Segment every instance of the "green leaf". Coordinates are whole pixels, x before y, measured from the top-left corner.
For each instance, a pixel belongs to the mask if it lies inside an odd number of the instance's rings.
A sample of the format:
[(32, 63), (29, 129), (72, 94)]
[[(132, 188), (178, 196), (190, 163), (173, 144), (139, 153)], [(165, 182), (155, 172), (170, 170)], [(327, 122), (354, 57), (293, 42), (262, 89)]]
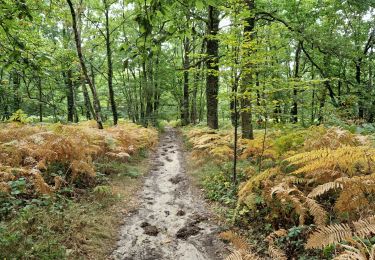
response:
[(197, 0), (195, 4), (196, 4), (196, 8), (199, 10), (203, 10), (205, 7), (204, 2), (201, 0)]

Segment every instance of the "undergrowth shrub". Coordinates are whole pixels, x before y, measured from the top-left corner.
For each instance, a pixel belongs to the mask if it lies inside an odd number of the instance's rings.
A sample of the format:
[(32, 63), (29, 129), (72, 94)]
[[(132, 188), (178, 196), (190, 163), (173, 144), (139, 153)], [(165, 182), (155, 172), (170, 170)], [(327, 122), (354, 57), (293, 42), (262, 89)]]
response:
[(75, 125), (49, 124), (43, 125), (30, 125), (14, 122), (0, 125), (0, 195), (3, 201), (11, 201), (12, 206), (16, 201), (30, 200), (45, 195), (52, 195), (58, 193), (68, 194), (72, 195), (66, 187), (71, 187), (80, 194), (80, 190), (93, 187), (103, 180), (100, 170), (109, 175), (110, 172), (97, 167), (96, 163), (103, 160), (122, 164), (126, 164), (134, 157), (155, 145), (157, 141), (157, 131), (151, 128), (145, 128), (129, 123), (122, 123), (115, 127), (109, 127), (104, 130), (97, 129), (95, 122), (88, 121)]
[[(235, 224), (248, 227), (252, 230), (264, 234), (269, 234), (266, 240), (269, 245), (268, 254), (275, 259), (283, 259), (301, 256), (311, 259), (331, 258), (335, 251), (330, 249), (332, 245), (340, 243), (344, 255), (354, 253), (369, 257), (373, 243), (367, 243), (367, 248), (363, 245), (364, 241), (370, 241), (375, 232), (372, 221), (375, 208), (375, 151), (370, 138), (335, 127), (314, 126), (306, 129), (270, 129), (266, 135), (262, 132), (255, 132), (255, 140), (239, 140), (239, 173), (246, 177), (238, 187), (237, 196), (231, 195), (234, 189), (230, 177), (230, 170), (226, 175), (221, 171), (214, 171), (204, 184), (209, 198), (225, 203), (224, 197), (231, 196), (236, 202)], [(208, 160), (221, 167), (229, 162), (233, 156), (233, 130), (214, 131), (204, 128), (190, 129), (187, 136), (192, 146), (192, 154), (199, 165)], [(360, 236), (346, 225), (359, 220), (366, 231), (366, 236)], [(320, 236), (313, 245), (314, 234), (308, 239), (308, 235), (316, 228)], [(352, 242), (356, 235), (360, 245)], [(311, 250), (319, 247), (322, 250)], [(270, 233), (270, 228), (275, 231)], [(326, 226), (330, 224), (337, 226)]]

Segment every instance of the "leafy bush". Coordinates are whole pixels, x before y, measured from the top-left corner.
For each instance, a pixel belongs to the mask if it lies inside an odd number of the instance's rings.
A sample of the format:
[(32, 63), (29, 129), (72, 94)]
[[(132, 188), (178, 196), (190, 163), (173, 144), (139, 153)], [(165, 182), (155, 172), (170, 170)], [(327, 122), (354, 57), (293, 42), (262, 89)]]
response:
[(21, 124), (29, 123), (31, 121), (28, 117), (28, 115), (22, 110), (20, 109), (18, 110), (12, 114), (8, 121), (10, 122), (14, 122), (23, 123)]

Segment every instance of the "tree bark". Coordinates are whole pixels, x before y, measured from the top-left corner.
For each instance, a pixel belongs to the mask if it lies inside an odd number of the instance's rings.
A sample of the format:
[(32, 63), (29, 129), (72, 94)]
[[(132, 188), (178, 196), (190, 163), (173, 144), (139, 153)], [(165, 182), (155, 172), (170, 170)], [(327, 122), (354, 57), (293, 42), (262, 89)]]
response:
[(112, 113), (113, 115), (113, 119), (114, 125), (118, 125), (118, 117), (117, 108), (114, 96), (113, 83), (113, 68), (112, 55), (111, 44), (109, 22), (109, 8), (110, 6), (108, 5), (106, 0), (104, 0), (105, 10), (105, 20), (106, 36), (105, 38), (106, 42), (107, 62), (108, 72), (107, 70), (108, 84), (109, 94)]
[(72, 18), (73, 29), (74, 33), (77, 52), (78, 57), (80, 62), (81, 68), (84, 75), (85, 79), (89, 86), (93, 96), (93, 101), (96, 120), (99, 129), (103, 129), (103, 126), (100, 108), (100, 104), (98, 96), (96, 89), (91, 80), (88, 74), (87, 68), (85, 63), (84, 60), (82, 51), (81, 40), (79, 33), (78, 34), (77, 21), (76, 14), (71, 0), (67, 0), (67, 2), (69, 6)]
[(207, 45), (207, 59), (206, 66), (208, 71), (207, 74), (206, 84), (207, 114), (207, 126), (213, 129), (218, 129), (218, 102), (219, 80), (219, 64), (218, 66), (219, 58), (219, 42), (216, 36), (219, 30), (219, 10), (213, 6), (209, 6), (208, 11), (207, 36), (208, 34)]
[(13, 95), (13, 100), (12, 113), (13, 113), (20, 109), (21, 101), (19, 90), (20, 88), (21, 79), (16, 69), (14, 69), (11, 74), (12, 79)]
[(43, 94), (42, 91), (42, 80), (39, 76), (38, 79), (38, 83), (39, 105), (39, 122), (43, 122), (43, 110), (42, 97), (43, 99), (42, 94)]
[(362, 62), (360, 58), (356, 63), (356, 74), (355, 76), (359, 91), (358, 108), (358, 116), (360, 119), (364, 119), (365, 108), (364, 107), (364, 95), (361, 84), (361, 64)]
[[(293, 89), (293, 105), (291, 111), (291, 122), (293, 123), (297, 123), (298, 121), (298, 90), (296, 86), (294, 86)], [(297, 83), (297, 79), (299, 79), (299, 69), (301, 49), (301, 42), (298, 42), (298, 43), (295, 54), (294, 67), (294, 76), (295, 84)]]
[(182, 111), (183, 109), (182, 116), (183, 116), (182, 121), (182, 125), (186, 126), (190, 123), (189, 112), (189, 71), (190, 61), (189, 57), (190, 51), (190, 41), (188, 37), (185, 37), (184, 40), (183, 44), (184, 48), (184, 54), (183, 59), (184, 72), (183, 97)]
[[(243, 74), (242, 82), (240, 91), (242, 96), (241, 101), (241, 120), (242, 134), (242, 138), (247, 139), (254, 139), (252, 117), (251, 89), (253, 79), (252, 66), (251, 61), (246, 61), (245, 68)], [(244, 29), (244, 38), (245, 45), (249, 45), (249, 43), (254, 39), (255, 17), (252, 13), (250, 17), (246, 18), (246, 23)], [(255, 8), (254, 0), (245, 0), (245, 1), (250, 12), (253, 12)], [(246, 59), (250, 59), (249, 58), (251, 54), (251, 50), (246, 46), (244, 51)]]
[(63, 72), (63, 76), (65, 80), (66, 89), (67, 89), (66, 93), (67, 99), (67, 121), (69, 122), (73, 122), (74, 118), (74, 89), (72, 77), (72, 70), (70, 69), (66, 71), (66, 73)]

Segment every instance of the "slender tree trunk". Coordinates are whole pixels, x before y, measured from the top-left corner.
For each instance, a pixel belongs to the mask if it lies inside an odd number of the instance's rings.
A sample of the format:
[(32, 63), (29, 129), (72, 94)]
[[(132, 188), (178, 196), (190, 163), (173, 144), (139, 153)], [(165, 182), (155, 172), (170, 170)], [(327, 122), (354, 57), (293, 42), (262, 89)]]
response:
[(65, 80), (66, 89), (67, 105), (67, 121), (69, 122), (73, 122), (74, 118), (74, 89), (72, 77), (72, 70), (70, 69), (65, 72), (63, 72), (63, 76)]
[[(297, 86), (294, 86), (293, 89), (293, 105), (291, 111), (291, 119), (292, 123), (297, 123), (298, 121), (298, 91)], [(297, 80), (299, 79), (299, 72), (300, 56), (302, 48), (300, 47), (302, 46), (301, 42), (298, 42), (298, 43), (295, 54), (294, 67), (294, 77), (295, 83), (293, 84), (297, 84)]]
[(81, 44), (81, 39), (78, 31), (76, 14), (71, 0), (67, 0), (68, 5), (69, 5), (72, 18), (73, 28), (75, 38), (77, 53), (80, 63), (82, 71), (84, 75), (85, 79), (89, 86), (93, 96), (93, 100), (95, 115), (98, 126), (99, 129), (103, 129), (102, 119), (100, 106), (100, 102), (98, 96), (97, 91), (90, 78), (84, 60)]
[(159, 54), (158, 52), (155, 63), (155, 73), (156, 79), (154, 79), (154, 89), (153, 108), (153, 113), (156, 117), (158, 114), (158, 113), (160, 102), (160, 92), (159, 85), (160, 87), (159, 78), (160, 80), (159, 73), (159, 65), (160, 63), (159, 58)]
[(327, 94), (327, 90), (326, 88), (322, 90), (322, 96), (319, 103), (318, 119), (318, 123), (319, 125), (323, 123), (324, 118), (323, 111), (325, 104)]
[(356, 77), (356, 82), (358, 86), (359, 97), (358, 102), (358, 117), (363, 120), (365, 111), (364, 104), (364, 95), (361, 84), (361, 64), (362, 62), (360, 58), (360, 60), (356, 62), (356, 72), (355, 79)]
[[(372, 63), (369, 63), (368, 73), (369, 79), (368, 87), (369, 91), (373, 91), (374, 85), (374, 79)], [(374, 122), (375, 112), (375, 103), (373, 97), (369, 97), (371, 98), (371, 106), (369, 110), (369, 114), (368, 121), (369, 123), (373, 123)], [(369, 60), (372, 60), (373, 56), (373, 50), (371, 49)]]
[(208, 35), (207, 44), (207, 55), (208, 59), (206, 63), (207, 69), (206, 91), (207, 107), (207, 121), (208, 127), (214, 129), (218, 129), (218, 102), (219, 80), (219, 64), (218, 66), (219, 58), (219, 42), (216, 36), (219, 30), (219, 10), (215, 7), (209, 5), (208, 12), (207, 35)]
[(153, 112), (153, 97), (154, 91), (153, 86), (154, 88), (153, 81), (153, 70), (152, 68), (153, 62), (151, 58), (149, 61), (149, 66), (146, 67), (146, 72), (145, 76), (147, 77), (146, 100), (146, 119), (147, 121), (146, 126), (148, 126), (149, 122), (154, 120), (152, 112)]
[(13, 113), (20, 109), (21, 102), (20, 93), (19, 94), (20, 90), (21, 79), (20, 76), (16, 70), (14, 69), (11, 74), (12, 74), (12, 78), (13, 96), (13, 107), (12, 111)]
[[(252, 117), (251, 91), (252, 82), (253, 80), (252, 71), (253, 67), (251, 62), (247, 61), (246, 67), (243, 72), (242, 82), (240, 91), (242, 95), (241, 106), (241, 120), (242, 134), (242, 138), (247, 139), (254, 139)], [(249, 43), (254, 39), (255, 18), (254, 14), (250, 14), (252, 15), (246, 19), (246, 23), (244, 29), (245, 45), (250, 45)], [(245, 0), (246, 3), (250, 12), (253, 12), (255, 8), (254, 0)], [(251, 52), (250, 48), (245, 46), (245, 55), (246, 59), (249, 59)]]
[(85, 80), (82, 77), (81, 82), (81, 84), (84, 97), (85, 108), (86, 116), (87, 120), (91, 120), (94, 116), (95, 118), (95, 113), (94, 109), (92, 105), (90, 96), (86, 86)]
[(106, 0), (104, 0), (105, 8), (105, 20), (106, 36), (105, 38), (106, 42), (107, 62), (108, 72), (107, 70), (108, 85), (110, 101), (111, 108), (113, 116), (113, 119), (114, 125), (118, 125), (118, 117), (117, 108), (114, 96), (113, 83), (113, 68), (112, 55), (110, 34), (109, 15), (109, 8), (110, 6), (108, 5)]
[[(313, 87), (312, 91), (311, 104), (311, 120), (310, 118), (311, 124), (314, 124), (315, 118), (315, 103), (316, 91), (315, 84), (313, 84), (312, 87)], [(315, 77), (314, 68), (313, 64), (311, 64), (311, 80), (314, 80)]]
[(182, 125), (186, 126), (190, 123), (189, 116), (189, 73), (188, 69), (190, 65), (190, 61), (189, 57), (190, 51), (190, 42), (189, 38), (185, 36), (183, 44), (184, 46), (184, 54), (183, 59), (184, 73), (183, 95), (183, 99), (182, 110), (183, 110), (182, 115)]
[(232, 86), (231, 90), (232, 94), (236, 97), (232, 97), (230, 101), (231, 120), (232, 125), (233, 125), (235, 128), (238, 120), (238, 108), (236, 107), (237, 105), (237, 93), (239, 82), (239, 77), (236, 76), (236, 69), (233, 68), (232, 76), (234, 80)]
[(43, 99), (42, 93), (43, 95), (42, 90), (43, 92), (42, 87), (42, 80), (39, 76), (38, 79), (38, 90), (39, 98), (38, 96), (39, 102), (39, 122), (43, 122), (43, 110), (42, 97)]
[[(235, 185), (237, 182), (237, 160), (238, 140), (238, 103), (237, 96), (238, 88), (238, 84), (234, 84), (233, 86), (234, 86), (233, 92), (234, 96), (233, 101), (234, 99), (234, 108), (233, 106), (234, 112), (234, 148), (233, 167), (233, 173), (232, 180)], [(238, 81), (237, 76), (235, 79), (235, 82)]]

